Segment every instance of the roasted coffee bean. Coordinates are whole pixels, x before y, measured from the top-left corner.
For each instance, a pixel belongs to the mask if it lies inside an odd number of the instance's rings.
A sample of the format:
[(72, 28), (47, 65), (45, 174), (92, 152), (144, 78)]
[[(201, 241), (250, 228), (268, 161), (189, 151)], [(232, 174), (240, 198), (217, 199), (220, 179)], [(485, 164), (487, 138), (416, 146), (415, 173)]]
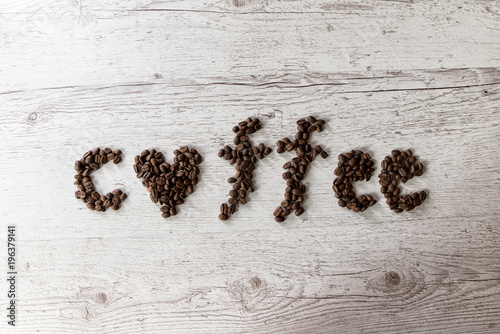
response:
[(175, 216), (177, 214), (177, 210), (175, 206), (172, 206), (172, 207), (169, 212), (171, 216)]
[(274, 216), (276, 217), (281, 215), (283, 211), (283, 208), (280, 206), (278, 206), (273, 213)]
[[(258, 118), (253, 119), (249, 117), (244, 121), (240, 122), (237, 126), (233, 127), (233, 131), (236, 135), (233, 142), (235, 146), (234, 149), (227, 145), (219, 153), (219, 157), (229, 160), (230, 164), (236, 164), (235, 168), (236, 172), (234, 177), (228, 178), (228, 183), (233, 184), (233, 188), (229, 193), (231, 197), (227, 202), (231, 205), (226, 213), (219, 215), (219, 219), (226, 220), (235, 212), (239, 204), (244, 205), (247, 201), (248, 194), (254, 191), (252, 180), (257, 161), (272, 152), (271, 148), (267, 147), (262, 143), (253, 147), (248, 135), (256, 132), (262, 127)], [(286, 145), (282, 142), (278, 142), (279, 150)]]
[(228, 213), (228, 205), (226, 203), (222, 203), (224, 204), (221, 204), (220, 210), (221, 214), (227, 215)]
[[(282, 153), (285, 151), (296, 151), (296, 156), (292, 160), (284, 164), (283, 168), (288, 171), (282, 174), (282, 178), (287, 181), (287, 188), (284, 196), (285, 200), (275, 211), (275, 220), (282, 223), (290, 213), (290, 210), (294, 210), (297, 217), (304, 212), (304, 208), (299, 205), (304, 201), (302, 195), (305, 191), (305, 187), (302, 186), (301, 182), (306, 175), (308, 166), (318, 154), (325, 159), (328, 155), (320, 146), (316, 146), (313, 150), (308, 142), (310, 138), (310, 133), (317, 131), (321, 131), (321, 127), (325, 122), (321, 120), (317, 120), (312, 115), (304, 119), (297, 120), (297, 132), (293, 141), (288, 138), (284, 138), (276, 143), (278, 147), (277, 152)], [(279, 207), (282, 211), (277, 214)]]
[(420, 194), (420, 200), (423, 201), (426, 199), (427, 195), (425, 191), (421, 191)]
[[(99, 169), (109, 161), (113, 160), (117, 163), (121, 162), (121, 150), (115, 150), (114, 152), (109, 148), (102, 149), (96, 148), (96, 149), (87, 151), (80, 160), (75, 162), (75, 170), (79, 173), (75, 175), (76, 183), (78, 190), (75, 194), (76, 197), (86, 203), (88, 208), (99, 212), (103, 212), (110, 207), (113, 208), (111, 199), (115, 196), (111, 193), (111, 197), (102, 195), (97, 192), (91, 178), (91, 173)], [(121, 190), (115, 189), (112, 193), (120, 194), (116, 196), (124, 195), (123, 201), (127, 196)], [(122, 201), (118, 196), (118, 204), (117, 208), (118, 210)], [(108, 155), (113, 154), (112, 159), (108, 159)]]
[[(335, 173), (338, 177), (333, 181), (333, 190), (338, 201), (339, 206), (344, 207), (355, 212), (363, 212), (370, 206), (374, 205), (376, 202), (371, 195), (362, 195), (358, 198), (353, 190), (353, 183), (357, 181), (369, 180), (374, 170), (373, 163), (369, 154), (356, 150), (352, 150), (352, 151), (339, 155), (337, 168), (335, 169)], [(383, 188), (387, 188), (386, 184)]]
[[(179, 149), (174, 151), (174, 161), (172, 164), (165, 161), (163, 154), (154, 149), (143, 151), (140, 156), (135, 157), (136, 164), (134, 166), (137, 176), (143, 179), (143, 185), (150, 193), (150, 197), (153, 202), (161, 204), (162, 217), (167, 218), (177, 215), (177, 206), (182, 205), (189, 194), (193, 192), (198, 181), (200, 171), (197, 166), (202, 162), (202, 158), (196, 149), (184, 146)], [(120, 195), (115, 193), (115, 198), (122, 199), (122, 194)]]
[(404, 183), (416, 176), (422, 175), (423, 167), (423, 163), (418, 163), (418, 159), (411, 150), (402, 151), (398, 150), (393, 150), (390, 156), (386, 156), (381, 164), (382, 170), (379, 176), (379, 182), (382, 186), (381, 191), (387, 199), (386, 201), (390, 209), (397, 213), (400, 213), (404, 211), (411, 211), (425, 200), (426, 196), (425, 191), (408, 194), (404, 196), (400, 196), (401, 189), (398, 186), (398, 180)]

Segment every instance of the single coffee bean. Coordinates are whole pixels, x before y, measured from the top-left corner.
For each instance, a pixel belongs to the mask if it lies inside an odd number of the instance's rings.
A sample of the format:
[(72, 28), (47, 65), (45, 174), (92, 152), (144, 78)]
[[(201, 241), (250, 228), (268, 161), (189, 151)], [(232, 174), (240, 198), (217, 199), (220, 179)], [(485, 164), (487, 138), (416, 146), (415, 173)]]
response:
[(401, 151), (397, 150), (394, 150), (390, 153), (392, 153), (392, 155), (397, 157), (398, 156), (401, 154)]
[(281, 215), (283, 211), (283, 208), (280, 206), (279, 206), (274, 210), (273, 215), (276, 217)]
[(420, 194), (420, 198), (422, 202), (425, 200), (427, 195), (425, 191), (421, 191)]
[(173, 206), (169, 211), (169, 212), (171, 216), (175, 216), (177, 214), (177, 210), (175, 206)]
[(227, 217), (228, 211), (228, 205), (226, 203), (222, 203), (224, 204), (221, 204), (220, 210), (221, 214), (226, 215)]

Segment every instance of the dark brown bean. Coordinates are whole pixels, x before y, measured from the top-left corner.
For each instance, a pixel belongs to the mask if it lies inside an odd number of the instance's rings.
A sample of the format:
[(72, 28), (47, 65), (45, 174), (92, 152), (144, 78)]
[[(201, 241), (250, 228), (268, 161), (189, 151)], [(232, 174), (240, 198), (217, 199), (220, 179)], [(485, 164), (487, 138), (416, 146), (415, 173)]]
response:
[(424, 201), (426, 199), (427, 195), (425, 191), (421, 191), (420, 193), (420, 197), (421, 201)]
[(273, 215), (276, 217), (281, 215), (283, 211), (283, 208), (280, 206), (279, 206), (274, 210)]

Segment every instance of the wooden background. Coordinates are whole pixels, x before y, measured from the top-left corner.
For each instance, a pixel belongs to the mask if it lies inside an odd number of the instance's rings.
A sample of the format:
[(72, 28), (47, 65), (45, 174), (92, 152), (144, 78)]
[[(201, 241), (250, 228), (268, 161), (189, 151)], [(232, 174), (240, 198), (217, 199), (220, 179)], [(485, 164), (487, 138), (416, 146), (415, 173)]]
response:
[[(18, 325), (15, 331), (6, 325), (6, 280), (1, 279), (2, 333), (500, 333), (500, 152), (500, 2), (492, 1), (221, 0), (187, 1), (163, 0), (3, 0), (0, 5), (0, 200), (2, 269), (6, 261), (6, 225), (18, 225)], [(296, 119), (311, 114), (328, 121), (325, 132), (314, 134), (312, 142), (322, 145), (332, 156), (315, 161), (306, 180), (309, 189), (305, 214), (278, 225), (271, 214), (283, 197), (282, 164), (293, 156), (272, 154), (259, 163), (255, 176), (257, 190), (227, 224), (217, 220), (220, 203), (226, 199), (229, 186), (225, 181), (235, 170), (216, 155), (219, 148), (233, 141), (232, 125), (249, 116), (259, 116), (264, 128), (251, 138), (273, 146), (282, 136), (294, 136)], [(378, 175), (380, 161), (394, 148), (412, 148), (426, 165), (426, 174), (407, 183), (405, 191), (428, 190), (428, 201), (410, 213), (394, 214), (383, 201), (359, 215), (338, 207), (331, 188), (338, 153), (361, 148), (375, 157)], [(201, 181), (176, 218), (163, 219), (132, 170), (133, 158), (145, 148), (159, 148), (170, 161), (178, 145), (195, 145), (204, 156)], [(124, 162), (117, 166), (111, 164), (94, 174), (98, 190), (106, 192), (118, 186), (130, 195), (119, 212), (93, 213), (74, 198), (73, 163), (89, 148), (107, 146), (124, 150)], [(381, 199), (377, 178), (356, 186), (359, 193), (370, 193)]]

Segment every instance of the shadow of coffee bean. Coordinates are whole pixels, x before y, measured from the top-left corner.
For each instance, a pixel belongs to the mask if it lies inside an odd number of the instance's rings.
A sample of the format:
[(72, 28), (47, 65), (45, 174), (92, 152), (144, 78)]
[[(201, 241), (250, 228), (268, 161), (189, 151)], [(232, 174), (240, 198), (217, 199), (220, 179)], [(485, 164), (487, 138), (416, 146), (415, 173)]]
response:
[(196, 149), (185, 146), (173, 152), (175, 156), (172, 164), (168, 163), (162, 153), (153, 149), (149, 150), (145, 150), (139, 155), (135, 157), (134, 171), (136, 172), (138, 178), (142, 178), (142, 184), (148, 189), (152, 201), (161, 205), (160, 209), (164, 218), (168, 218), (177, 214), (177, 206), (183, 204), (188, 195), (194, 192), (196, 184), (198, 183), (200, 171), (197, 166), (201, 163), (203, 159)]

